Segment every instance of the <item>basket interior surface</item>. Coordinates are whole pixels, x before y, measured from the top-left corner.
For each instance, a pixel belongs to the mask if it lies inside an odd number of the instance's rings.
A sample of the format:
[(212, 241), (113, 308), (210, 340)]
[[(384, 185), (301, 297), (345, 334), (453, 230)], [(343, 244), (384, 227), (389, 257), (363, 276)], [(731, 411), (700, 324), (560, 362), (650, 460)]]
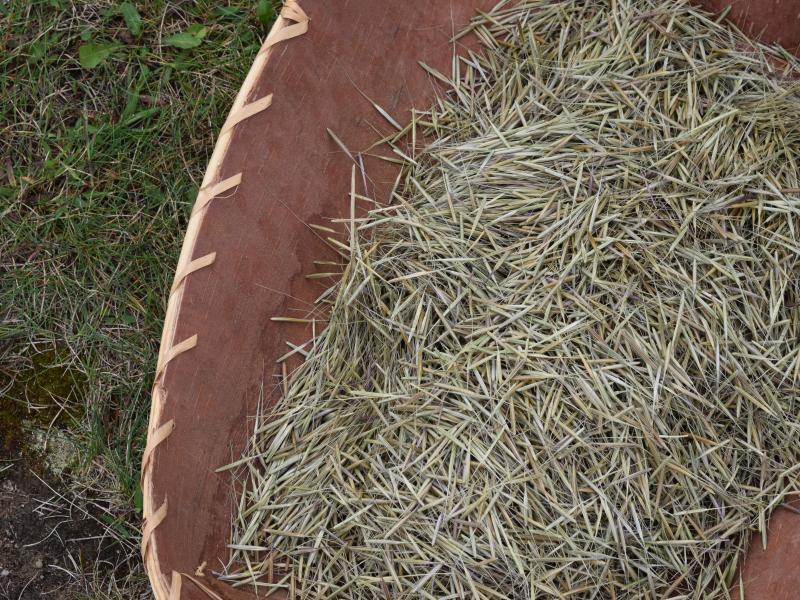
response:
[[(157, 376), (149, 439), (154, 440), (159, 427), (173, 420), (175, 429), (158, 444), (144, 470), (145, 516), (152, 529), (147, 536), (146, 564), (158, 600), (203, 599), (210, 596), (186, 577), (178, 597), (172, 598), (173, 571), (193, 575), (204, 562), (206, 575), (195, 577), (224, 599), (255, 598), (254, 594), (221, 586), (209, 572), (220, 569), (226, 555), (235, 492), (229, 474), (214, 471), (240, 456), (248, 434), (248, 420), (256, 411), (259, 401), (269, 402), (277, 398), (280, 372), (274, 361), (287, 351), (286, 340), (302, 344), (312, 333), (304, 326), (270, 320), (279, 315), (303, 316), (324, 287), (304, 277), (314, 270), (313, 260), (332, 260), (336, 254), (309, 224), (329, 225), (329, 219), (348, 214), (352, 160), (328, 135), (329, 128), (355, 156), (364, 151), (366, 190), (359, 174), (357, 192), (386, 203), (399, 166), (373, 156), (388, 151), (369, 147), (393, 128), (372, 103), (405, 125), (413, 108), (425, 110), (443, 88), (417, 63), (423, 62), (449, 75), (454, 51), (462, 55), (478, 46), (470, 35), (453, 42), (453, 34), (463, 30), (476, 10), (489, 10), (496, 0), (336, 0), (300, 0), (309, 31), (271, 46), (266, 60), (256, 64), (241, 94), (249, 102), (273, 94), (270, 106), (251, 115), (232, 128), (226, 148), (213, 157), (206, 180), (211, 184), (242, 174), (240, 182), (214, 198), (192, 217), (194, 236), (188, 237), (183, 251), (189, 261), (214, 254), (213, 262), (183, 278), (172, 296), (161, 349), (166, 368)], [(768, 552), (755, 543), (741, 573), (749, 598), (791, 598), (799, 596), (800, 516), (783, 508), (771, 520)], [(746, 31), (795, 49), (800, 43), (800, 4), (791, 0), (737, 0), (730, 14)], [(171, 350), (196, 335), (196, 345), (177, 355)], [(297, 21), (282, 17), (272, 34), (278, 34)], [(707, 0), (713, 10), (732, 2)]]

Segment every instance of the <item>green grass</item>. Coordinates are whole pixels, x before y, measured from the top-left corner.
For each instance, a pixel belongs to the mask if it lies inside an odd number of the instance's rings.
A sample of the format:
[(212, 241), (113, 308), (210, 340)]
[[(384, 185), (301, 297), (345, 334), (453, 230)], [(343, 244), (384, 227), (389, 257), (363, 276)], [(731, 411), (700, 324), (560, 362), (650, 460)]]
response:
[(79, 447), (72, 478), (105, 502), (116, 519), (115, 527), (135, 541), (140, 524), (139, 465), (149, 410), (149, 394), (167, 296), (187, 219), (218, 131), (274, 14), (266, 3), (244, 2), (138, 2), (136, 11), (112, 1), (83, 2), (7, 0), (0, 3), (0, 378), (14, 382), (26, 377), (45, 355), (75, 384), (57, 394), (69, 417), (66, 422)]

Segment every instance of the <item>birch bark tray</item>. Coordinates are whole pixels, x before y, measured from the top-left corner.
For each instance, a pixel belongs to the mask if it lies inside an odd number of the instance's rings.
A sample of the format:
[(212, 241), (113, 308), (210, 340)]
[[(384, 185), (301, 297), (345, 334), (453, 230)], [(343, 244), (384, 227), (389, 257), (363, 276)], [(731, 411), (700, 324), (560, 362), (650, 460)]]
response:
[[(211, 573), (225, 562), (235, 493), (230, 475), (215, 470), (240, 456), (248, 434), (247, 427), (261, 397), (268, 402), (278, 397), (276, 359), (287, 351), (285, 341), (304, 342), (312, 333), (301, 325), (270, 320), (310, 304), (323, 288), (304, 276), (314, 270), (313, 261), (334, 257), (333, 251), (308, 224), (345, 216), (349, 209), (351, 159), (329, 135), (328, 128), (354, 153), (365, 151), (392, 128), (375, 103), (403, 125), (409, 121), (411, 108), (427, 109), (441, 89), (419, 61), (449, 74), (454, 53), (464, 54), (477, 45), (469, 36), (452, 41), (477, 10), (490, 10), (496, 0), (289, 0), (255, 60), (221, 131), (189, 223), (168, 304), (152, 398), (150, 423), (142, 470), (145, 519), (142, 552), (157, 600), (254, 599), (255, 593), (222, 585)], [(767, 550), (756, 539), (740, 564), (747, 600), (800, 598), (800, 515), (783, 507), (771, 517)], [(748, 33), (796, 50), (800, 42), (800, 4), (795, 0), (705, 0), (713, 11), (732, 6), (729, 15)], [(400, 166), (364, 154), (367, 187), (358, 191), (385, 203)]]

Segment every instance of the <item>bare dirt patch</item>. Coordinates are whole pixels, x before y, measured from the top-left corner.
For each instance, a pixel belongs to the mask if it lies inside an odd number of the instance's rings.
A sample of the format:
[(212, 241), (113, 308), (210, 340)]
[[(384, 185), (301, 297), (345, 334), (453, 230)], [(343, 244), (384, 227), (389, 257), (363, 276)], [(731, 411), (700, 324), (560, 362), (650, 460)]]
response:
[(23, 462), (7, 464), (0, 483), (0, 597), (16, 600), (30, 600), (47, 597), (66, 599), (77, 597), (71, 591), (81, 572), (95, 564), (104, 553), (113, 551), (111, 541), (104, 534), (104, 527), (77, 506), (65, 505), (52, 490), (56, 482), (43, 480)]

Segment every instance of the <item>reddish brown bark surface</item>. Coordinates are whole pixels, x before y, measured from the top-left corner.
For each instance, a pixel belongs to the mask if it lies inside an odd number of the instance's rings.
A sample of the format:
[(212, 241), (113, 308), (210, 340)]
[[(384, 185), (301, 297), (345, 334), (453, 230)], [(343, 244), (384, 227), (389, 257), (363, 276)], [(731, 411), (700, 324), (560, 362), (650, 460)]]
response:
[[(322, 288), (304, 276), (314, 270), (313, 261), (331, 259), (333, 252), (307, 225), (348, 214), (351, 161), (325, 132), (329, 127), (353, 153), (366, 149), (389, 127), (365, 96), (405, 123), (412, 107), (424, 109), (433, 101), (437, 85), (417, 64), (421, 60), (448, 73), (454, 48), (450, 36), (463, 27), (477, 8), (490, 8), (496, 0), (336, 0), (301, 0), (310, 20), (308, 33), (275, 47), (253, 93), (254, 99), (273, 92), (273, 106), (238, 125), (221, 169), (220, 179), (242, 172), (242, 182), (231, 195), (212, 201), (195, 245), (194, 258), (217, 252), (216, 262), (188, 277), (176, 325), (176, 342), (198, 334), (198, 346), (171, 361), (164, 382), (166, 400), (160, 423), (175, 419), (175, 431), (155, 452), (152, 473), (154, 506), (168, 498), (168, 516), (154, 532), (160, 569), (168, 578), (173, 570), (191, 573), (204, 561), (208, 572), (219, 568), (226, 555), (234, 497), (229, 476), (214, 471), (240, 455), (247, 435), (247, 419), (255, 413), (262, 387), (268, 400), (275, 397), (276, 359), (288, 350), (283, 340), (305, 341), (310, 333), (296, 325), (270, 321), (271, 317), (290, 314), (301, 316)], [(755, 549), (743, 564), (748, 600), (800, 598), (800, 517), (784, 509), (772, 521), (768, 551)], [(795, 49), (800, 43), (800, 0), (706, 0), (713, 9), (732, 3), (731, 16), (747, 31)], [(367, 158), (368, 195), (385, 202), (398, 168), (388, 162)], [(207, 597), (185, 579), (181, 598), (199, 600)], [(252, 598), (251, 594), (222, 590), (225, 599)]]

